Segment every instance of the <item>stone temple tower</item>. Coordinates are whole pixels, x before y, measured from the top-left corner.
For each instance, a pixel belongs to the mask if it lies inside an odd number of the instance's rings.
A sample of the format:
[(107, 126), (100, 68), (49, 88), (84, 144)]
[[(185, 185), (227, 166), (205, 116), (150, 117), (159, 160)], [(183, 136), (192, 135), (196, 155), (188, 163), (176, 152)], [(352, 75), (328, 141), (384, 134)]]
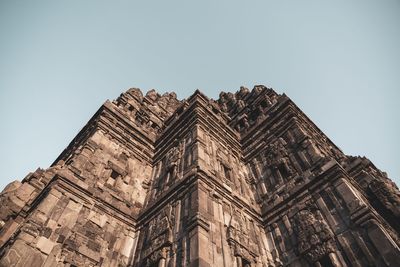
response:
[(151, 267), (210, 266), (238, 267), (301, 266), (400, 266), (400, 193), (395, 184), (366, 158), (347, 156), (284, 94), (280, 95), (265, 86), (256, 86), (251, 91), (243, 87), (236, 93), (221, 93), (218, 100), (209, 99), (198, 90), (186, 100), (178, 101), (174, 93), (159, 94), (152, 89), (144, 96), (139, 89), (130, 89), (115, 100), (105, 102), (69, 145), (48, 169), (39, 169), (29, 174), (20, 182), (12, 182), (0, 193), (0, 266), (58, 266), (120, 266)]

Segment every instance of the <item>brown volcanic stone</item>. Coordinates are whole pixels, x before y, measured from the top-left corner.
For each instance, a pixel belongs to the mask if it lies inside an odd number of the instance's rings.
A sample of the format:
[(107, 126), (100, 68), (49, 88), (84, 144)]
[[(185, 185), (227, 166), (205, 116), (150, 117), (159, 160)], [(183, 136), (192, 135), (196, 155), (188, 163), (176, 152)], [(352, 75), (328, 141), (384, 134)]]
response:
[(22, 182), (11, 182), (0, 195), (0, 266), (172, 266), (237, 266), (397, 266), (400, 261), (400, 193), (396, 185), (366, 158), (347, 156), (328, 139), (286, 95), (280, 95), (265, 86), (257, 85), (252, 90), (242, 87), (237, 93), (222, 92), (218, 100), (209, 99), (198, 90), (186, 100), (178, 100), (175, 93), (158, 94), (154, 89), (144, 94), (138, 88), (131, 88), (112, 102), (106, 101), (81, 131), (48, 169), (39, 169), (27, 175)]

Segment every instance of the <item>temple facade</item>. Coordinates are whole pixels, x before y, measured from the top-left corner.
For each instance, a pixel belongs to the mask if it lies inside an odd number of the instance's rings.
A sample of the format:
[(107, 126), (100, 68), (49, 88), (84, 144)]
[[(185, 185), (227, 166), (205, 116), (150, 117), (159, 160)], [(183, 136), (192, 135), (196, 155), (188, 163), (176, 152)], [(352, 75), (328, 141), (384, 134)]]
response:
[(210, 99), (197, 90), (187, 100), (178, 100), (174, 93), (159, 94), (153, 90), (144, 95), (139, 89), (131, 88), (113, 101), (106, 101), (48, 169), (39, 169), (27, 175), (21, 182), (15, 181), (6, 186), (0, 195), (0, 266), (31, 267), (115, 266), (154, 267), (209, 266), (239, 267), (306, 266), (328, 267), (351, 266), (400, 266), (400, 193), (395, 184), (367, 158), (346, 155), (285, 95), (261, 85), (250, 90), (243, 87), (236, 93), (221, 93), (218, 100)]

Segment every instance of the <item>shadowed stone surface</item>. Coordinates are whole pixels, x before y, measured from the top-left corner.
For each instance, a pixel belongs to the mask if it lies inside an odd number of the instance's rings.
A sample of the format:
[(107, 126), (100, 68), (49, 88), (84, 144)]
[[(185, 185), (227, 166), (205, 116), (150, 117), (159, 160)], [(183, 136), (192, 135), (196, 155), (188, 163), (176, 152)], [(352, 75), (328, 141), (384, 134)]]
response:
[(27, 175), (23, 180), (10, 183), (0, 194), (0, 266), (140, 266), (155, 267), (204, 266), (248, 267), (288, 266), (400, 266), (400, 193), (395, 184), (366, 158), (347, 156), (327, 138), (287, 96), (260, 85), (251, 90), (243, 87), (236, 93), (221, 93), (218, 100), (209, 99), (197, 90), (188, 100), (178, 100), (174, 93), (159, 94), (153, 89), (145, 95), (138, 89), (129, 89), (114, 101), (106, 101), (68, 146), (48, 169), (39, 169)]

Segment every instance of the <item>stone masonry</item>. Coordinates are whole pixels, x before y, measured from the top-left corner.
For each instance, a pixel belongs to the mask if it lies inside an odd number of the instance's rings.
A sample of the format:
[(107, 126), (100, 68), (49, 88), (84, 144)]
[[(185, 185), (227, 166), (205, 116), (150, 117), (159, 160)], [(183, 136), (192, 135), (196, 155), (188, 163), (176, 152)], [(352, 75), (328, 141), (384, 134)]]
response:
[(23, 180), (10, 183), (0, 194), (0, 266), (45, 266), (128, 266), (143, 267), (218, 266), (232, 267), (307, 266), (400, 266), (400, 193), (395, 184), (366, 158), (345, 155), (285, 94), (281, 95), (259, 84), (251, 91), (243, 87), (236, 93), (221, 93), (218, 100), (209, 99), (198, 90), (186, 100), (178, 100), (174, 93), (159, 94), (152, 89), (144, 96), (139, 89), (129, 89), (114, 101), (106, 101), (50, 167), (28, 174)]

